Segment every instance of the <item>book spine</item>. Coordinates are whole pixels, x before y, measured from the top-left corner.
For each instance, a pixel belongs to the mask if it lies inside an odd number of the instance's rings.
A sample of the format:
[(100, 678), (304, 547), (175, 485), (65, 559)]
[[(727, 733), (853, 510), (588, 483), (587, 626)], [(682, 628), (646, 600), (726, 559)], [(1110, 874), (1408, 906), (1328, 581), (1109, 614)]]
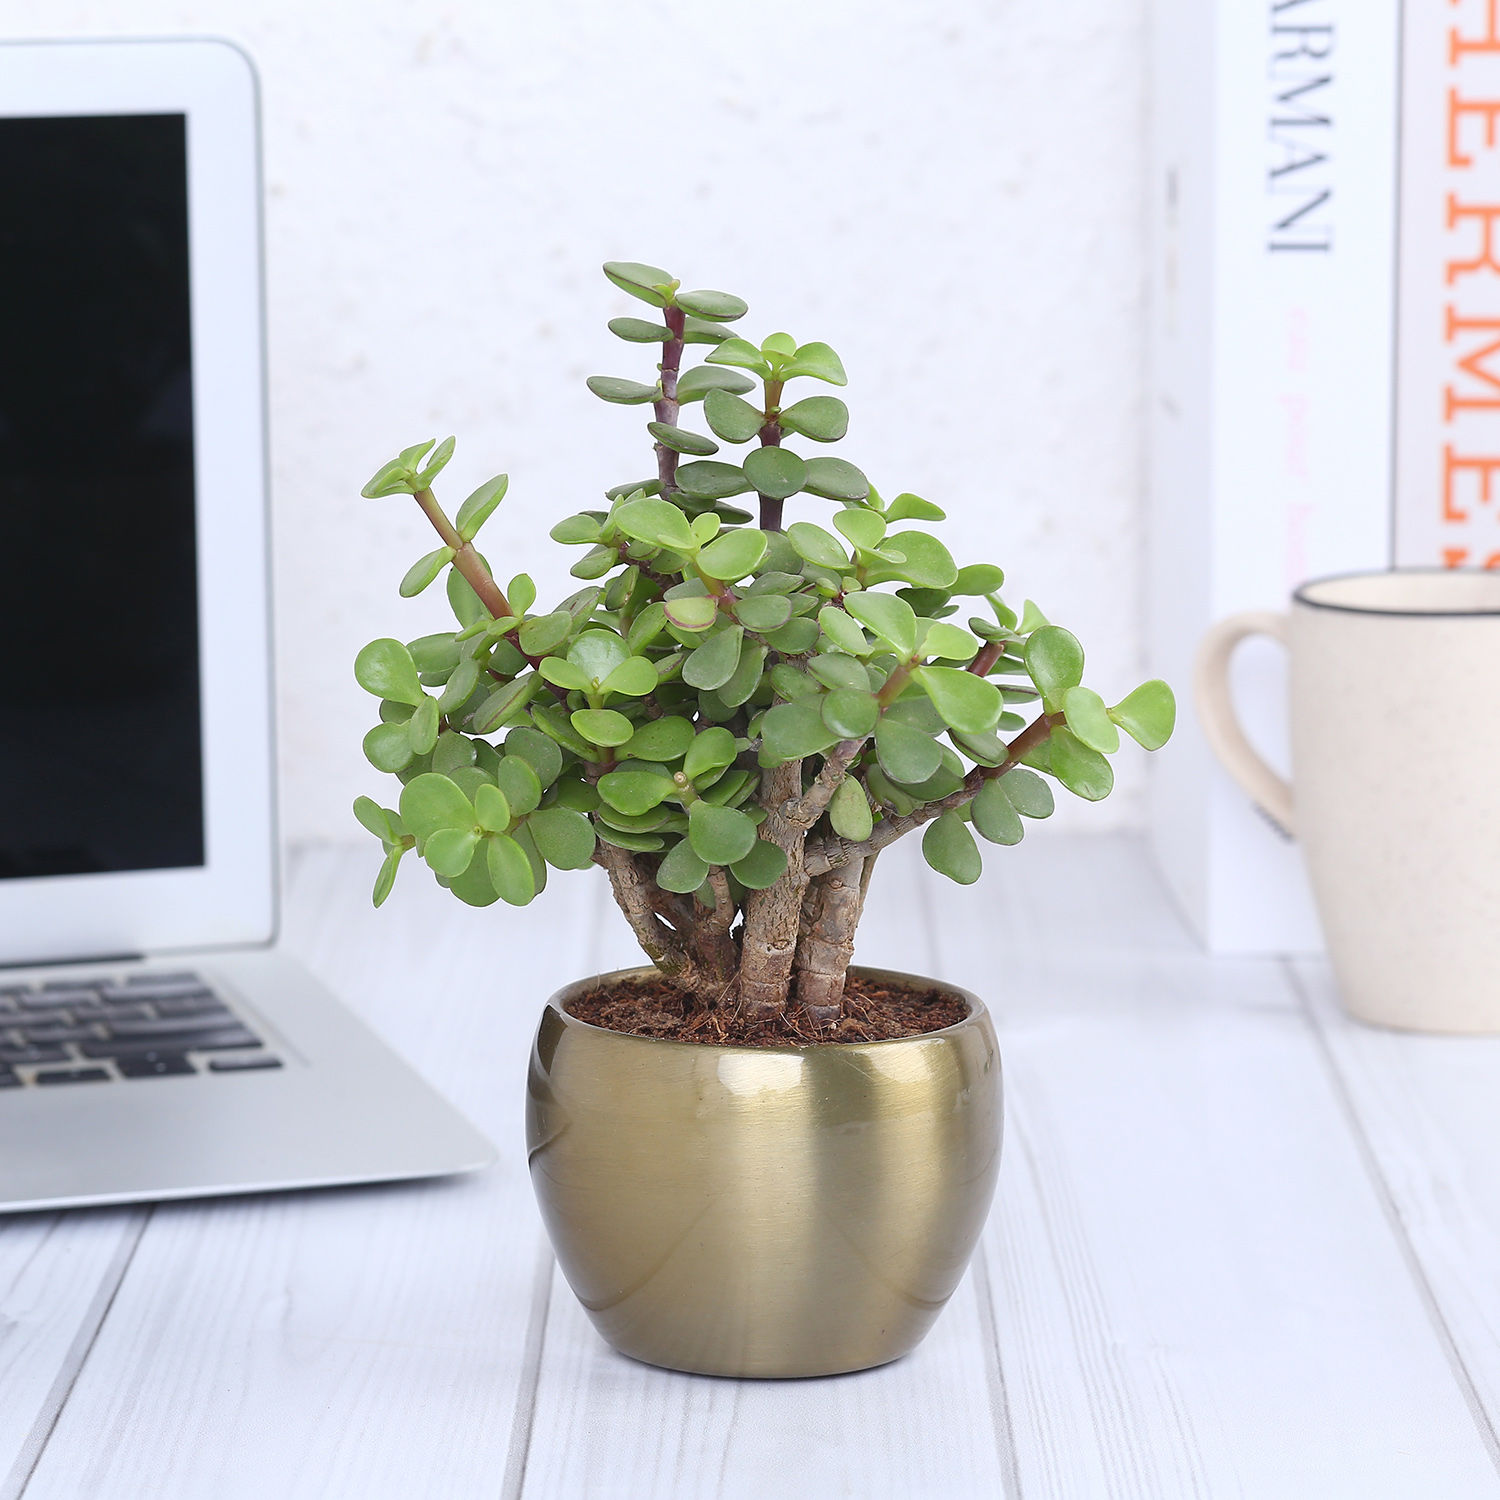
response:
[[(1240, 608), (1284, 608), (1291, 588), (1313, 575), (1387, 565), (1390, 557), (1391, 436), (1398, 0), (1222, 0), (1211, 6), (1164, 3), (1157, 7), (1157, 87), (1184, 90), (1196, 101), (1196, 113), (1164, 103), (1161, 117), (1198, 131), (1198, 140), (1159, 133), (1158, 174), (1210, 149), (1193, 182), (1208, 202), (1178, 205), (1185, 222), (1206, 225), (1178, 246), (1177, 282), (1199, 286), (1200, 302), (1190, 325), (1159, 295), (1152, 470), (1152, 596), (1178, 589), (1185, 597), (1150, 621), (1155, 666), (1181, 687), (1190, 680), (1191, 651), (1211, 620)], [(1300, 857), (1209, 759), (1195, 723), (1185, 714), (1182, 752), (1157, 768), (1153, 833), (1165, 872), (1209, 945), (1217, 951), (1288, 951), (1318, 947), (1318, 932)], [(1234, 689), (1242, 718), (1269, 759), (1286, 771), (1286, 662), (1270, 643), (1252, 643), (1236, 659)], [(1161, 26), (1184, 26), (1193, 9), (1212, 16), (1208, 46), (1163, 71)], [(1166, 321), (1172, 317), (1197, 353), (1171, 349)], [(1182, 389), (1181, 376), (1197, 369), (1197, 388)], [(1205, 261), (1208, 275), (1187, 269), (1188, 258)]]
[(1396, 561), (1402, 565), (1500, 568), (1500, 17), (1495, 0), (1407, 0), (1404, 17), (1400, 212), (1398, 265), (1399, 319), (1396, 427)]

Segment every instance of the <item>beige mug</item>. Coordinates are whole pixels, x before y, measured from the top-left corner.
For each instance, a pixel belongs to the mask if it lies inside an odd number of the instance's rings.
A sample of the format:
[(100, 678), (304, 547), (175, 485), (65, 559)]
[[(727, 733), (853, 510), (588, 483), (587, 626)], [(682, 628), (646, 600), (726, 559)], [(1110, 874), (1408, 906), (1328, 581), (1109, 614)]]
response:
[[(1223, 765), (1266, 814), (1301, 842), (1329, 954), (1347, 1011), (1363, 1021), (1399, 1028), (1443, 1032), (1500, 1032), (1500, 573), (1419, 569), (1324, 578), (1298, 588), (1288, 613), (1245, 612), (1212, 626), (1199, 649), (1195, 688), (1204, 734)], [(1292, 781), (1281, 779), (1252, 748), (1235, 716), (1228, 684), (1229, 660), (1238, 641), (1255, 634), (1271, 635), (1288, 648)]]

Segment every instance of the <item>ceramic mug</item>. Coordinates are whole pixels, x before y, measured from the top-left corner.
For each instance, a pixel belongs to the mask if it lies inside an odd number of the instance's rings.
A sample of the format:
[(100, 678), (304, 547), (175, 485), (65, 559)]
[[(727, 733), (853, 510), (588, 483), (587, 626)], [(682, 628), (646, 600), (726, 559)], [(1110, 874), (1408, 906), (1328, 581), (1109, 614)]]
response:
[[(1363, 1021), (1406, 1029), (1471, 1033), (1500, 1031), (1500, 573), (1425, 569), (1340, 576), (1311, 581), (1295, 591), (1289, 613), (1245, 612), (1216, 623), (1199, 648), (1195, 687), (1205, 737), (1227, 770), (1268, 816), (1301, 842), (1328, 949), (1347, 1011)], [(1237, 721), (1229, 693), (1228, 665), (1236, 643), (1254, 634), (1271, 635), (1288, 648), (1292, 782), (1281, 779), (1252, 748)]]

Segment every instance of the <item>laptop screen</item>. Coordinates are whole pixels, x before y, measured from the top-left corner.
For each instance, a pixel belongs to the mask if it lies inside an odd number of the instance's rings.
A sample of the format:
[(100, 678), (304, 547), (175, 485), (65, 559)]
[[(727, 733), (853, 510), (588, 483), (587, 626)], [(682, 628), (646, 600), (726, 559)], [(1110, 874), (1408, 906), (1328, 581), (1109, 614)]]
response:
[(204, 802), (200, 712), (185, 116), (154, 115), (0, 119), (0, 610), (5, 682), (0, 694), (0, 879), (202, 866), (204, 862)]

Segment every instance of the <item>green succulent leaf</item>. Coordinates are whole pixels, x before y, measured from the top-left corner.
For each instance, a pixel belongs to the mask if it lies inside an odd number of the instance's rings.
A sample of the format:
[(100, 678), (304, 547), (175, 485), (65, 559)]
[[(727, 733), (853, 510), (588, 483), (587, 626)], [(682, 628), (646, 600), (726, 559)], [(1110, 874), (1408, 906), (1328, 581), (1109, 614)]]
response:
[(496, 785), (487, 782), (477, 788), (473, 800), (473, 804), (477, 821), (481, 828), (488, 832), (507, 832), (512, 821), (511, 807), (503, 791)]
[(665, 307), (670, 296), (677, 286), (677, 281), (661, 268), (641, 263), (612, 261), (603, 264), (604, 273), (612, 283), (629, 294), (655, 307)]
[(399, 842), (404, 832), (397, 814), (381, 807), (367, 796), (358, 796), (353, 803), (353, 811), (360, 824), (385, 843)]
[(796, 347), (794, 357), (782, 370), (783, 380), (799, 376), (809, 376), (840, 386), (847, 385), (847, 377), (839, 357), (830, 346), (820, 341)]
[(467, 797), (448, 776), (427, 771), (404, 785), (399, 801), (401, 821), (421, 846), (431, 834), (442, 828), (471, 829), (476, 825), (475, 812)]
[(709, 391), (720, 390), (739, 396), (755, 390), (755, 381), (735, 369), (721, 369), (705, 364), (690, 368), (679, 376), (677, 390), (678, 403), (685, 404), (704, 399)]
[(1051, 772), (1066, 788), (1085, 800), (1094, 801), (1103, 800), (1113, 788), (1113, 770), (1104, 755), (1082, 743), (1067, 727), (1053, 729), (1048, 744)]
[(915, 612), (907, 601), (896, 596), (868, 591), (857, 591), (845, 595), (843, 606), (846, 612), (877, 635), (902, 658), (910, 658), (916, 650), (917, 624)]
[(821, 715), (821, 695), (815, 695), (772, 706), (761, 720), (762, 764), (776, 764), (798, 759), (827, 749), (841, 737), (828, 728)]
[(929, 624), (921, 645), (921, 652), (928, 657), (952, 661), (968, 662), (975, 656), (980, 648), (980, 642), (968, 632), (957, 626), (943, 621), (934, 621)]
[(624, 503), (614, 513), (614, 523), (626, 536), (653, 545), (689, 554), (697, 552), (698, 544), (687, 518), (677, 506), (666, 500), (658, 498), (645, 498)]
[(411, 747), (405, 722), (397, 723), (383, 723), (370, 730), (364, 737), (362, 748), (367, 759), (377, 770), (394, 774), (404, 769), (413, 758), (414, 753)]
[(1084, 745), (1106, 755), (1115, 753), (1119, 747), (1119, 732), (1102, 699), (1097, 693), (1085, 687), (1076, 686), (1067, 690), (1063, 696), (1062, 705), (1068, 727)]
[(663, 446), (677, 453), (698, 456), (710, 455), (718, 451), (718, 445), (710, 439), (692, 431), (670, 424), (653, 421), (647, 423), (647, 431)]
[(1012, 773), (1003, 778), (992, 778), (985, 781), (971, 804), (972, 824), (985, 839), (1001, 845), (1013, 845), (1020, 842), (1024, 835), (1024, 827), (1018, 811), (1007, 795), (1003, 783)]
[(710, 628), (717, 618), (718, 606), (715, 598), (705, 595), (687, 595), (663, 601), (666, 619), (681, 630), (700, 631)]
[(1020, 766), (1014, 766), (1002, 776), (995, 778), (995, 783), (1001, 787), (1018, 813), (1025, 817), (1039, 819), (1049, 817), (1054, 810), (1054, 797), (1049, 784), (1040, 776)]
[(921, 783), (933, 775), (942, 763), (942, 745), (932, 735), (910, 724), (886, 716), (881, 719), (875, 730), (876, 753), (880, 766), (893, 781), (908, 784)]
[(607, 325), (610, 332), (627, 341), (639, 343), (667, 342), (672, 336), (670, 328), (663, 324), (633, 317), (618, 317), (610, 320)]
[(586, 870), (592, 864), (595, 847), (595, 835), (588, 818), (579, 812), (561, 805), (540, 809), (529, 816), (526, 825), (539, 851), (547, 863), (560, 870)]
[(517, 754), (505, 754), (494, 771), (497, 788), (504, 795), (513, 817), (524, 817), (539, 806), (542, 794), (542, 786), (536, 771), (527, 759)]
[(566, 658), (554, 657), (546, 657), (541, 660), (537, 669), (547, 681), (568, 691), (582, 691), (591, 687), (591, 680), (584, 671)]
[(769, 379), (772, 373), (770, 364), (760, 349), (742, 338), (734, 337), (720, 343), (706, 359), (706, 363), (732, 366), (750, 370), (763, 379)]
[(683, 680), (692, 686), (707, 690), (718, 688), (730, 679), (738, 665), (743, 637), (743, 630), (738, 624), (726, 626), (713, 633), (690, 653), (683, 664), (682, 673)]
[(680, 466), (675, 477), (682, 493), (692, 499), (702, 501), (715, 501), (743, 493), (752, 487), (741, 469), (733, 465), (713, 460), (699, 460)]
[(1024, 602), (1023, 612), (1019, 623), (1016, 628), (1019, 634), (1028, 635), (1047, 626), (1050, 622), (1037, 605), (1031, 600), (1027, 598)]
[(451, 879), (460, 876), (467, 870), (481, 836), (475, 829), (458, 829), (444, 828), (436, 831), (427, 839), (422, 856), (434, 873)]
[(765, 889), (775, 884), (786, 871), (788, 862), (786, 853), (777, 845), (767, 840), (757, 838), (749, 854), (731, 866), (732, 873), (741, 886), (751, 890)]
[(533, 728), (519, 726), (509, 731), (504, 742), (505, 753), (524, 758), (533, 768), (543, 786), (550, 786), (563, 771), (563, 757), (556, 744), (544, 734)]
[(656, 874), (656, 882), (662, 889), (679, 894), (691, 894), (702, 886), (709, 873), (708, 863), (696, 853), (687, 838), (683, 838), (670, 849), (659, 865)]
[(867, 577), (870, 584), (898, 579), (922, 588), (947, 590), (957, 578), (957, 567), (950, 553), (938, 539), (925, 532), (906, 531), (887, 535), (881, 549), (882, 553), (900, 554), (901, 561), (884, 563), (868, 572)]
[(406, 733), (414, 754), (419, 756), (428, 754), (435, 746), (439, 730), (439, 714), (436, 700), (425, 696), (406, 723)]
[(992, 594), (1000, 589), (1004, 582), (1004, 573), (999, 567), (989, 564), (974, 564), (959, 569), (956, 577), (949, 591), (955, 595), (978, 596)]
[(814, 396), (800, 400), (780, 413), (778, 420), (783, 428), (820, 442), (832, 442), (843, 438), (847, 431), (849, 415), (847, 406), (842, 400), (829, 396)]
[(699, 318), (688, 314), (684, 319), (683, 330), (683, 343), (690, 345), (699, 344), (716, 345), (733, 336), (732, 331), (721, 323)]
[(866, 551), (878, 547), (884, 538), (886, 527), (885, 519), (878, 512), (860, 507), (850, 507), (842, 510), (833, 517), (834, 525), (843, 536), (856, 546)]
[(413, 564), (401, 580), (398, 591), (401, 597), (408, 598), (417, 596), (434, 581), (453, 558), (455, 554), (451, 547), (443, 546), (426, 555)]
[(865, 665), (856, 658), (842, 652), (832, 651), (814, 656), (807, 664), (807, 672), (827, 687), (836, 690), (843, 689), (864, 692), (870, 688), (870, 675)]
[(682, 757), (694, 741), (694, 729), (690, 721), (682, 717), (668, 716), (644, 724), (636, 730), (632, 737), (622, 748), (621, 754), (637, 760), (665, 763)]
[(842, 837), (860, 843), (869, 837), (873, 829), (873, 814), (864, 788), (855, 778), (846, 776), (834, 793), (830, 801), (828, 811), (833, 828)]
[(616, 770), (601, 776), (597, 785), (600, 795), (609, 806), (622, 813), (632, 816), (642, 815), (657, 807), (677, 789), (671, 779), (652, 772), (631, 770)]
[(520, 649), (529, 656), (538, 657), (555, 651), (571, 634), (574, 624), (573, 616), (567, 610), (560, 610), (552, 613), (527, 620), (520, 626), (517, 637)]
[(603, 680), (602, 687), (603, 691), (631, 697), (645, 697), (654, 691), (658, 684), (657, 668), (648, 658), (633, 656), (628, 658), (617, 667)]
[(536, 894), (536, 880), (531, 862), (522, 846), (515, 838), (505, 834), (492, 834), (485, 837), (487, 874), (496, 894), (510, 905), (521, 907), (529, 904)]
[(541, 680), (536, 674), (528, 674), (501, 687), (488, 696), (472, 716), (471, 726), (475, 733), (488, 734), (519, 719), (524, 713)]
[(757, 842), (756, 825), (747, 814), (737, 809), (717, 806), (700, 800), (689, 808), (689, 841), (694, 852), (703, 860), (713, 865), (731, 865), (748, 857)]
[(999, 689), (986, 679), (962, 669), (938, 666), (925, 666), (915, 670), (912, 675), (922, 686), (948, 726), (963, 733), (980, 734), (994, 728), (1004, 708)]
[(710, 427), (718, 436), (730, 442), (741, 443), (754, 438), (766, 421), (764, 414), (753, 405), (728, 391), (710, 389), (704, 397), (704, 416)]
[(739, 751), (733, 733), (721, 726), (712, 726), (698, 733), (685, 753), (683, 772), (692, 782), (716, 773), (733, 764)]
[(623, 744), (630, 739), (635, 727), (627, 717), (617, 711), (584, 709), (573, 712), (569, 717), (569, 721), (575, 732), (592, 745), (609, 747)]
[(568, 647), (567, 660), (581, 671), (586, 682), (601, 685), (612, 673), (629, 659), (629, 649), (625, 641), (611, 631), (602, 629), (590, 629), (578, 636)]
[(389, 638), (383, 638), (372, 642), (361, 649), (355, 660), (355, 679), (362, 688), (380, 698), (415, 706), (421, 703), (425, 698), (411, 653), (403, 643)]
[(762, 531), (752, 528), (736, 528), (722, 532), (700, 552), (697, 560), (698, 566), (708, 577), (725, 582), (735, 582), (745, 577), (761, 564), (767, 553), (767, 539)]
[(928, 825), (922, 840), (922, 849), (925, 860), (933, 869), (962, 885), (974, 884), (982, 872), (982, 857), (969, 827), (956, 812), (948, 811)]
[(912, 520), (942, 521), (947, 515), (942, 508), (922, 498), (910, 493), (901, 493), (887, 507), (885, 512), (888, 522), (894, 523), (899, 521)]
[(768, 446), (753, 450), (744, 458), (743, 475), (757, 492), (773, 499), (785, 499), (801, 490), (808, 477), (809, 467), (799, 456), (782, 447)]
[(455, 527), (461, 537), (466, 541), (472, 540), (484, 523), (504, 499), (508, 489), (508, 475), (502, 474), (491, 479), (471, 493), (462, 503), (455, 518)]
[(1156, 750), (1166, 743), (1174, 730), (1176, 713), (1175, 700), (1171, 688), (1161, 679), (1153, 679), (1142, 684), (1108, 711), (1110, 718), (1147, 750)]
[(861, 739), (873, 732), (880, 717), (879, 705), (875, 695), (867, 691), (851, 689), (837, 689), (822, 698), (821, 712), (825, 725), (841, 739)]
[(1035, 629), (1025, 642), (1023, 656), (1028, 673), (1040, 692), (1049, 712), (1060, 711), (1067, 690), (1081, 683), (1084, 662), (1083, 649), (1075, 637), (1063, 628), (1045, 624)]
[(752, 631), (763, 632), (776, 630), (790, 619), (792, 614), (792, 605), (790, 599), (778, 594), (768, 594), (741, 599), (735, 604), (735, 616), (745, 628)]
[(841, 571), (849, 567), (850, 560), (845, 548), (831, 533), (810, 522), (794, 522), (787, 529), (785, 534), (800, 557), (816, 566)]
[(652, 402), (660, 398), (660, 386), (649, 385), (623, 378), (595, 375), (587, 378), (586, 383), (588, 389), (598, 397), (613, 404), (636, 405)]
[(391, 849), (387, 854), (378, 872), (372, 893), (373, 905), (378, 908), (384, 903), (393, 888), (401, 859), (405, 852), (403, 847), (398, 846)]
[(823, 633), (833, 645), (842, 651), (855, 656), (863, 656), (869, 653), (870, 646), (860, 625), (842, 609), (829, 605), (819, 610), (818, 621)]
[(720, 322), (733, 321), (743, 316), (748, 310), (748, 304), (740, 298), (731, 294), (713, 290), (695, 290), (686, 292), (678, 291), (674, 297), (675, 304), (686, 312), (696, 316)]
[(808, 492), (821, 497), (842, 500), (864, 500), (870, 492), (868, 478), (855, 466), (842, 459), (820, 456), (807, 460), (804, 487)]

